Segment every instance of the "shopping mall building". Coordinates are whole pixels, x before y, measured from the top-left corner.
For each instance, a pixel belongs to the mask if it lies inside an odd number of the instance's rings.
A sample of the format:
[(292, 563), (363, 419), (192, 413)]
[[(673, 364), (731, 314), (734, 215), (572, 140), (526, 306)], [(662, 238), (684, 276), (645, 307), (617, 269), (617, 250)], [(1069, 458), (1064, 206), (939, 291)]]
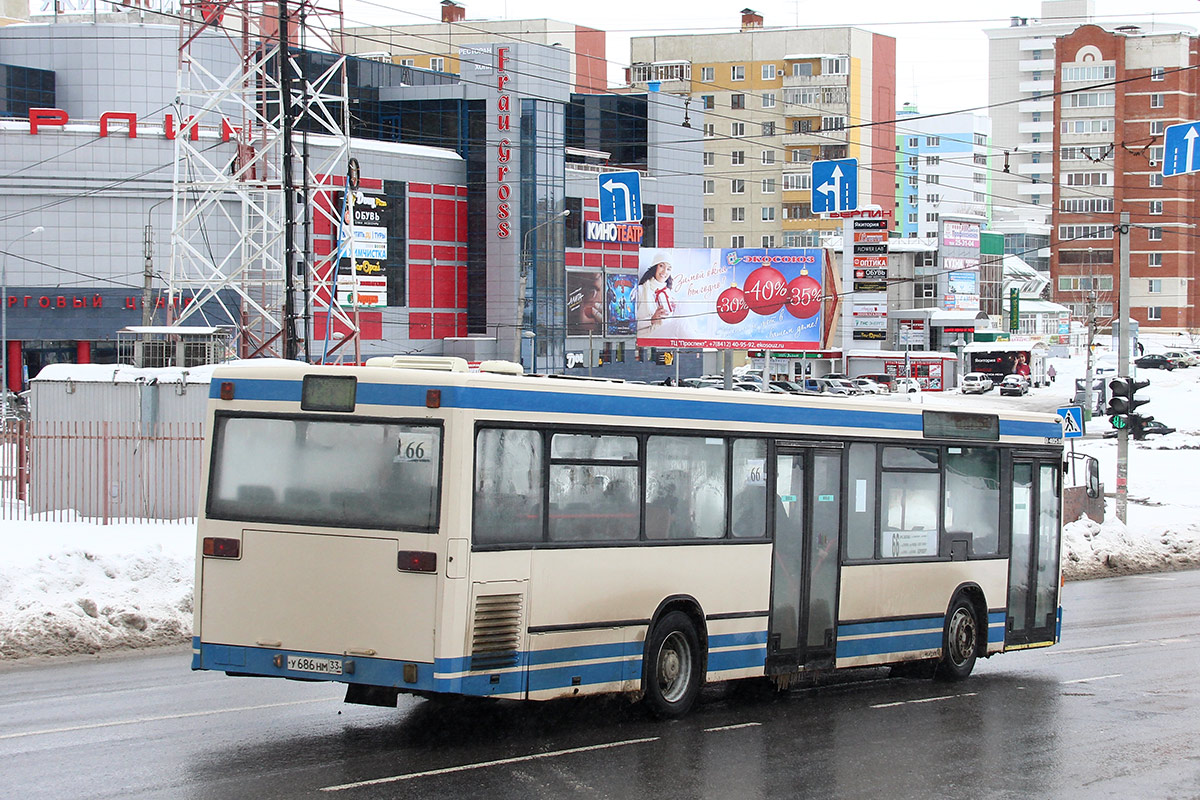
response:
[[(579, 301), (586, 287), (637, 279), (638, 254), (643, 248), (701, 246), (701, 117), (676, 96), (572, 94), (568, 52), (557, 47), (502, 40), (461, 48), (461, 76), (354, 58), (348, 64), (352, 156), (360, 163), (363, 193), (382, 213), (374, 298), (358, 311), (362, 357), (399, 353), (460, 355), (470, 360), (522, 357), (527, 369), (642, 378), (674, 373), (634, 346), (635, 334), (626, 326), (581, 318)], [(8, 302), (5, 324), (10, 388), (17, 389), (48, 362), (115, 362), (119, 330), (143, 324), (145, 275), (150, 275), (150, 324), (168, 324), (176, 312), (165, 300), (171, 274), (172, 193), (178, 120), (173, 117), (180, 30), (170, 25), (64, 22), (0, 27), (0, 237)], [(644, 217), (641, 226), (599, 225), (597, 175), (616, 168), (640, 171)], [(186, 321), (197, 326), (235, 327), (246, 311), (238, 294), (227, 290)], [(212, 68), (237, 69), (237, 57), (226, 41), (202, 37), (191, 43), (192, 53)], [(310, 358), (318, 357), (327, 334), (343, 333), (316, 308), (299, 335)], [(336, 233), (317, 216), (308, 235), (307, 259), (329, 254)], [(238, 146), (236, 134), (212, 124), (197, 133), (214, 151)], [(328, 186), (307, 202), (337, 204), (341, 176), (330, 176)], [(237, 232), (216, 227), (203, 233), (215, 248), (232, 245)], [(305, 70), (322, 69), (333, 57), (311, 51), (300, 58)], [(310, 146), (316, 155), (329, 141), (313, 135)], [(232, 352), (250, 355), (234, 336)], [(195, 300), (185, 291), (175, 305)]]

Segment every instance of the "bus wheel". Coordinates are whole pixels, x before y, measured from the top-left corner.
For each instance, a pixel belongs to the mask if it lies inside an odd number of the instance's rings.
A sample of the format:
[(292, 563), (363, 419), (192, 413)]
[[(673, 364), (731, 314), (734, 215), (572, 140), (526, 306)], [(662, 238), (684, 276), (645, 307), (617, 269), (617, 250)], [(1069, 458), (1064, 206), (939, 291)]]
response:
[(976, 660), (979, 630), (974, 607), (966, 597), (959, 596), (952, 605), (948, 616), (944, 633), (943, 654), (935, 672), (935, 678), (946, 681), (959, 681), (968, 677), (972, 671)]
[(682, 612), (672, 611), (664, 616), (655, 627), (647, 648), (643, 679), (645, 701), (650, 713), (659, 718), (678, 718), (684, 716), (694, 703), (700, 687), (700, 650), (695, 627), (690, 618)]

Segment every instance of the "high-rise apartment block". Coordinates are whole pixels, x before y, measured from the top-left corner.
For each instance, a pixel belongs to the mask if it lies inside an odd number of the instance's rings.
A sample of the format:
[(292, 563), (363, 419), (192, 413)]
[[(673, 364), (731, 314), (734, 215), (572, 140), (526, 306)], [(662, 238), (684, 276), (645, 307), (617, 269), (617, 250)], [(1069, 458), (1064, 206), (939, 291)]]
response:
[(1195, 174), (1163, 176), (1164, 132), (1172, 124), (1196, 120), (1200, 114), (1200, 39), (1182, 32), (1152, 33), (1127, 25), (1112, 31), (1087, 24), (1056, 41), (1055, 88), (1061, 97), (1053, 117), (1054, 151), (1060, 167), (1053, 194), (1051, 267), (1054, 299), (1070, 307), (1076, 317), (1083, 318), (1094, 300), (1099, 319), (1113, 316), (1119, 300), (1120, 240), (1113, 229), (1122, 212), (1130, 213), (1130, 315), (1143, 326), (1182, 329), (1197, 327), (1197, 278), (1200, 273), (1195, 206), (1200, 180)]
[(982, 221), (991, 221), (991, 201), (990, 122), (987, 117), (966, 112), (922, 118), (915, 106), (907, 105), (897, 113), (896, 154), (896, 232), (903, 238), (937, 238), (940, 217), (946, 215), (978, 217)]
[(782, 247), (818, 245), (823, 232), (840, 233), (841, 220), (822, 220), (811, 211), (811, 165), (812, 161), (856, 157), (859, 162), (859, 205), (874, 204), (887, 211), (895, 209), (895, 125), (875, 123), (892, 121), (895, 111), (895, 39), (849, 27), (824, 29), (762, 28), (762, 17), (746, 9), (740, 32), (632, 38), (630, 80), (632, 87), (682, 94), (690, 97), (690, 107), (704, 112), (704, 245), (711, 247)]

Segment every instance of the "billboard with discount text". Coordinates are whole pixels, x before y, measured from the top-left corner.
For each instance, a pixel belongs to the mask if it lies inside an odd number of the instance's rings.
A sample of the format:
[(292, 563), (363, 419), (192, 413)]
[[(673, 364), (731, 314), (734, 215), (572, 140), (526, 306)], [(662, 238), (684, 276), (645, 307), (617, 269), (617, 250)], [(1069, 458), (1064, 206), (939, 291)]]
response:
[(778, 249), (643, 249), (634, 301), (638, 347), (820, 350), (823, 299), (823, 250), (813, 248)]

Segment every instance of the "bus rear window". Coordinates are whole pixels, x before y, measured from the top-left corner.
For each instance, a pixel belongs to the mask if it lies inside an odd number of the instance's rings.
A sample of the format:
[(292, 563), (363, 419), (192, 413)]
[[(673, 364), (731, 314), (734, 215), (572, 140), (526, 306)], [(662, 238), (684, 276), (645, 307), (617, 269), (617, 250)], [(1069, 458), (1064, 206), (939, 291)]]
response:
[(441, 447), (441, 430), (436, 427), (390, 423), (258, 417), (217, 417), (207, 510), (210, 518), (289, 524), (432, 532), (437, 529)]

